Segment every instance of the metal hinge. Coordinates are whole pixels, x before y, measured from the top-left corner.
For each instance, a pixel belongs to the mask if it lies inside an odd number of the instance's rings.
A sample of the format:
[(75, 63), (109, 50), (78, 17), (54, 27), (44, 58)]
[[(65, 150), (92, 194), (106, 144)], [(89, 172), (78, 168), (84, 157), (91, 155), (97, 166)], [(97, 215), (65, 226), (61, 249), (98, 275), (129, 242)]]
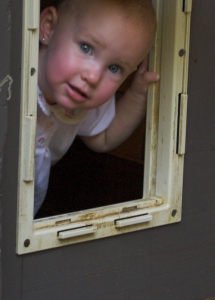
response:
[(186, 12), (187, 13), (192, 11), (192, 4), (193, 0), (183, 0), (183, 12)]
[(186, 131), (187, 110), (187, 106), (188, 96), (187, 94), (179, 94), (178, 114), (178, 125), (177, 136), (177, 140), (176, 153), (180, 155), (183, 155), (185, 152)]

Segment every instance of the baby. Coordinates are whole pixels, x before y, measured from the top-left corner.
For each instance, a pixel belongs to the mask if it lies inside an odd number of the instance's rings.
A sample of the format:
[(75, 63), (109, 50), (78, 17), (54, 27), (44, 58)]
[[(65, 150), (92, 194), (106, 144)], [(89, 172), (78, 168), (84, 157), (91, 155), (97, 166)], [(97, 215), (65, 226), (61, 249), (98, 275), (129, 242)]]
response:
[[(146, 71), (146, 58), (153, 43), (156, 29), (156, 17), (150, 0), (64, 0), (55, 6), (48, 6), (41, 12), (40, 21), (40, 35), (38, 90), (38, 119), (37, 124), (35, 170), (35, 192), (34, 215), (43, 202), (47, 191), (50, 169), (51, 165), (57, 162), (66, 152), (73, 142), (76, 135), (80, 136), (83, 141), (90, 149), (100, 152), (109, 151), (119, 145), (132, 134), (144, 117), (146, 112), (146, 100), (147, 86), (151, 83), (156, 82), (159, 78), (158, 74)], [(136, 69), (137, 72), (131, 86), (121, 98), (115, 103), (114, 94), (125, 79)]]

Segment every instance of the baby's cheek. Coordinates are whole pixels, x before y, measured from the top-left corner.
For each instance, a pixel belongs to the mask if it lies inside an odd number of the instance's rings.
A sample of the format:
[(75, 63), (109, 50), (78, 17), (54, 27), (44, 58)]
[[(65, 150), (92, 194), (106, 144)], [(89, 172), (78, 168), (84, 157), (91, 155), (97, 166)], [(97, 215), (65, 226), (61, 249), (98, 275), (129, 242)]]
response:
[(104, 90), (98, 93), (94, 99), (94, 106), (97, 107), (101, 105), (106, 102), (113, 96), (114, 92), (113, 90), (104, 89)]
[(91, 99), (91, 101), (90, 108), (94, 108), (98, 107), (102, 105), (106, 102), (115, 94), (114, 91), (110, 90), (108, 91), (104, 89), (102, 92), (96, 93), (94, 95)]
[(49, 65), (47, 69), (47, 75), (50, 81), (55, 82), (60, 82), (64, 79), (68, 68), (66, 62), (66, 60), (58, 59), (55, 60), (48, 64)]
[(107, 100), (103, 102), (105, 102), (109, 100), (115, 93), (119, 86), (120, 85), (118, 85), (115, 83), (109, 82), (109, 83), (107, 82), (104, 86), (101, 92), (101, 96), (104, 100), (105, 99)]

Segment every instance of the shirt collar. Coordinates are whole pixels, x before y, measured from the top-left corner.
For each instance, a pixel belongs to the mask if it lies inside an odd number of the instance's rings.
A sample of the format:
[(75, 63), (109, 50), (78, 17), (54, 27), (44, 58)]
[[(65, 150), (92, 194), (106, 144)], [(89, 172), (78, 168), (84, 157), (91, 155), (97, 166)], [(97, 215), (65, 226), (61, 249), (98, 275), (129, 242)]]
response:
[(44, 97), (42, 92), (38, 86), (38, 103), (41, 109), (46, 116), (50, 116), (52, 112), (53, 113), (57, 119), (64, 123), (69, 124), (74, 124), (78, 123), (83, 120), (86, 115), (88, 111), (88, 109), (81, 109), (69, 110), (62, 107), (58, 105), (49, 105), (46, 101), (45, 97)]
[(50, 106), (49, 105), (46, 101), (45, 98), (42, 93), (39, 87), (38, 88), (38, 98), (37, 96), (38, 103), (44, 114), (48, 116), (51, 114)]

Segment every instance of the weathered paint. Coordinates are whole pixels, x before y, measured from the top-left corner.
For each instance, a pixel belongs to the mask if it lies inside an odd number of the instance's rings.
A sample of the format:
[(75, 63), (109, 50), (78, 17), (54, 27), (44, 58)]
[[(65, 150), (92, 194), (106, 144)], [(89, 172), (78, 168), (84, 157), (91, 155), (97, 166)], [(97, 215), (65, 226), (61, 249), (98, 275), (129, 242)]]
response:
[(11, 95), (12, 91), (11, 88), (13, 81), (12, 77), (9, 75), (8, 74), (5, 78), (0, 81), (0, 93), (1, 91), (3, 86), (8, 82), (8, 93), (7, 100), (10, 100), (11, 99)]

